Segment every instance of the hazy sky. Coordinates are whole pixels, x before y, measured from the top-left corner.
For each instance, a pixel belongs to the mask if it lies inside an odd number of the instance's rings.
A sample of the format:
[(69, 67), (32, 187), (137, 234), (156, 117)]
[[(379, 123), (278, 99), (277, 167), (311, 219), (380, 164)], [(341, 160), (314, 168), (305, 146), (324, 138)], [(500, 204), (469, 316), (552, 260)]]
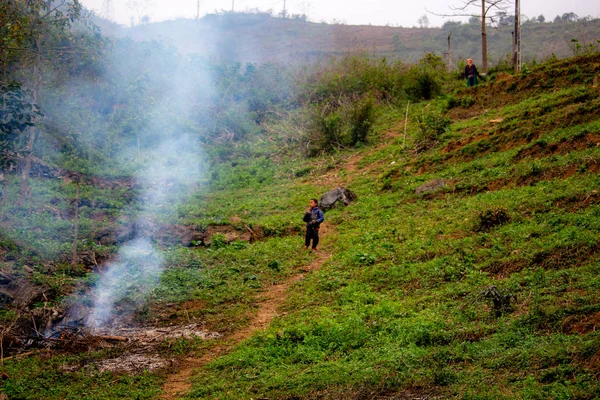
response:
[[(439, 13), (450, 13), (449, 6), (461, 4), (462, 0), (317, 0), (286, 0), (288, 13), (306, 13), (313, 22), (331, 22), (335, 21), (351, 24), (389, 25), (410, 27), (417, 26), (417, 19), (427, 13), (426, 9)], [(151, 22), (179, 18), (192, 18), (196, 16), (197, 0), (80, 0), (88, 8), (100, 12), (104, 2), (112, 1), (116, 21), (122, 24), (129, 24), (132, 18), (137, 19), (143, 15), (150, 15)], [(557, 15), (573, 11), (580, 16), (590, 15), (595, 18), (600, 17), (600, 0), (522, 0), (522, 14), (530, 17), (542, 14), (550, 21)], [(200, 0), (200, 15), (221, 10), (232, 10), (232, 1), (237, 12), (252, 9), (282, 11), (284, 0)], [(428, 14), (431, 25), (442, 25), (445, 19)]]

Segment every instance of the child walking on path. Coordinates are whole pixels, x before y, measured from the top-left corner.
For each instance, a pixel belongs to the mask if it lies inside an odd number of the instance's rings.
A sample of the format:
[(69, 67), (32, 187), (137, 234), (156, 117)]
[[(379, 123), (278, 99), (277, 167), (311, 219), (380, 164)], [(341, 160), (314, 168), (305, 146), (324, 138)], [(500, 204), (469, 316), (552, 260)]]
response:
[(318, 232), (321, 224), (324, 220), (324, 215), (322, 211), (318, 207), (318, 201), (315, 199), (311, 199), (309, 202), (309, 207), (304, 214), (303, 221), (307, 223), (306, 228), (305, 245), (306, 249), (309, 249), (311, 245), (311, 239), (312, 241), (312, 250), (317, 251), (319, 240)]

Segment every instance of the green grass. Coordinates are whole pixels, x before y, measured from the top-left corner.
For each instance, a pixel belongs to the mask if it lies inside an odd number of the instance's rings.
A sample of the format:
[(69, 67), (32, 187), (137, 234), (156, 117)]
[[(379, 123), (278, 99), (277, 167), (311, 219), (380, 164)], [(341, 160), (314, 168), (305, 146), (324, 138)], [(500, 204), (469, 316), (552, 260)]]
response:
[[(456, 122), (435, 149), (416, 156), (404, 149), (400, 140), (369, 154), (358, 166), (367, 175), (356, 174), (350, 186), (360, 197), (357, 203), (327, 216), (338, 232), (333, 258), (325, 266), (295, 286), (285, 307), (288, 314), (274, 321), (270, 329), (243, 344), (235, 353), (221, 358), (199, 372), (188, 398), (358, 398), (427, 388), (446, 398), (595, 398), (600, 392), (596, 377), (599, 338), (589, 318), (600, 313), (597, 246), (600, 242), (600, 208), (593, 192), (600, 184), (596, 171), (600, 150), (593, 144), (546, 155), (540, 150), (552, 143), (569, 143), (598, 130), (597, 118), (583, 112), (581, 120), (558, 125), (551, 121), (565, 117), (587, 88), (575, 87), (548, 95), (542, 95), (471, 120)], [(500, 116), (509, 119), (488, 133), (502, 136), (487, 146), (475, 142), (447, 156), (438, 151), (449, 142), (467, 137), (475, 129), (490, 129), (486, 120)], [(546, 125), (535, 131), (536, 141), (521, 140), (520, 126), (532, 110), (552, 109)], [(510, 217), (507, 222), (484, 231), (478, 230), (478, 218), (484, 211), (502, 208)], [(438, 177), (450, 179), (452, 185), (435, 195), (418, 196), (413, 193), (418, 185)], [(501, 293), (512, 295), (510, 308), (496, 311), (493, 302), (482, 294), (494, 284)], [(535, 157), (518, 155), (531, 148)], [(424, 173), (414, 174), (423, 165), (428, 166)], [(389, 127), (398, 126), (398, 120), (389, 120)], [(489, 189), (493, 181), (502, 183)]]
[[(593, 399), (599, 397), (600, 338), (595, 326), (600, 322), (600, 176), (600, 147), (593, 141), (600, 127), (597, 90), (581, 85), (557, 89), (532, 87), (529, 97), (507, 95), (497, 100), (499, 105), (484, 112), (486, 90), (496, 90), (497, 83), (456, 94), (457, 100), (479, 111), (465, 119), (455, 119), (433, 147), (421, 152), (414, 151), (419, 128), (410, 122), (406, 147), (401, 136), (386, 146), (378, 146), (388, 132), (402, 133), (404, 109), (379, 110), (370, 144), (312, 159), (245, 157), (215, 167), (209, 181), (176, 210), (160, 214), (161, 221), (194, 226), (229, 225), (262, 229), (266, 238), (253, 244), (236, 242), (204, 248), (161, 247), (168, 266), (157, 287), (149, 295), (150, 307), (140, 320), (168, 324), (192, 320), (206, 323), (208, 328), (228, 334), (245, 326), (257, 309), (259, 293), (295, 274), (294, 269), (310, 264), (314, 256), (302, 250), (301, 215), (308, 199), (327, 191), (321, 176), (333, 173), (359, 196), (355, 204), (326, 212), (326, 223), (336, 228), (325, 241), (333, 256), (318, 270), (312, 271), (291, 287), (281, 314), (266, 328), (196, 372), (188, 399), (313, 398), (369, 398), (407, 394), (462, 399)], [(81, 361), (82, 356), (55, 356), (42, 362), (39, 356), (7, 363), (4, 391), (11, 398), (33, 398), (41, 392), (44, 398), (154, 398), (159, 392), (165, 374), (119, 375), (61, 371), (60, 365)], [(43, 243), (52, 213), (23, 214), (31, 240), (50, 254), (70, 233), (67, 222), (55, 220), (50, 225), (63, 235)], [(212, 346), (212, 342), (180, 341), (163, 343), (165, 354), (201, 356)], [(438, 177), (448, 180), (448, 185), (435, 193), (416, 195), (415, 188)], [(80, 277), (57, 273), (52, 277), (39, 273), (48, 285), (73, 285)], [(422, 114), (433, 108), (446, 112), (448, 98), (413, 106), (411, 113)], [(102, 199), (116, 209), (126, 206), (102, 191), (91, 193), (85, 195)], [(73, 192), (55, 187), (46, 200), (63, 190), (63, 210)], [(507, 303), (499, 307), (489, 295), (492, 285)], [(5, 251), (25, 251), (23, 246), (4, 240)], [(361, 157), (354, 171), (345, 170), (348, 158)], [(526, 77), (549, 73), (545, 64)], [(499, 212), (505, 218), (488, 223)], [(135, 389), (123, 394), (127, 384)], [(41, 232), (30, 229), (41, 224)]]
[[(44, 399), (114, 399), (118, 398), (139, 399), (153, 399), (160, 393), (162, 380), (155, 375), (147, 373), (142, 373), (136, 376), (118, 375), (106, 372), (101, 374), (94, 366), (94, 360), (108, 356), (99, 354), (84, 354), (80, 356), (58, 356), (50, 358), (33, 357), (16, 362), (12, 361), (4, 363), (3, 372), (9, 377), (4, 381), (3, 392), (11, 399), (29, 399), (33, 400)], [(81, 363), (88, 366), (78, 372), (65, 372), (62, 367), (76, 365)]]

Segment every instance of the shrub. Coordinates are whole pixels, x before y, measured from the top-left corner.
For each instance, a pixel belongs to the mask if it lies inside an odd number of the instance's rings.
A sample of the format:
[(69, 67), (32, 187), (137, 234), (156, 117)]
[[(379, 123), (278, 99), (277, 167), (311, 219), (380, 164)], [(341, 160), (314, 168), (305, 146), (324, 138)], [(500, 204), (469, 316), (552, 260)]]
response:
[(350, 112), (350, 121), (351, 127), (350, 126), (351, 137), (350, 144), (354, 145), (365, 142), (367, 140), (367, 136), (372, 127), (374, 116), (374, 98), (368, 97), (354, 104)]
[(386, 58), (374, 59), (362, 54), (346, 56), (338, 60), (332, 60), (325, 66), (318, 65), (310, 72), (308, 77), (303, 77), (306, 83), (301, 84), (302, 89), (298, 96), (298, 101), (303, 104), (319, 104), (323, 106), (335, 105), (340, 98), (359, 98), (369, 94), (380, 100), (393, 101), (401, 100), (405, 97), (404, 84), (406, 77), (406, 67), (400, 62), (389, 63)]
[(478, 232), (483, 232), (488, 231), (497, 226), (502, 225), (510, 221), (510, 217), (506, 209), (500, 207), (496, 208), (488, 209), (478, 214), (476, 221), (474, 230)]
[(227, 240), (225, 235), (220, 233), (216, 233), (218, 234), (214, 234), (211, 238), (211, 247), (218, 249), (227, 246)]
[(441, 58), (432, 54), (428, 54), (416, 64), (411, 67), (407, 74), (408, 82), (406, 88), (406, 92), (409, 98), (414, 101), (425, 100), (429, 100), (441, 94), (442, 90), (441, 82), (445, 74), (444, 70), (445, 66)]
[(314, 155), (320, 152), (325, 152), (366, 142), (369, 133), (373, 124), (375, 115), (375, 101), (371, 96), (357, 99), (345, 98), (338, 99), (337, 104), (324, 107), (313, 107), (313, 124), (309, 138), (310, 146), (309, 155)]
[(421, 69), (418, 65), (412, 68), (414, 71), (411, 77), (409, 85), (407, 87), (406, 91), (409, 97), (413, 100), (429, 100), (441, 93), (441, 85), (436, 74), (426, 69)]
[(414, 148), (416, 152), (422, 152), (432, 148), (438, 144), (440, 136), (447, 130), (450, 125), (450, 118), (437, 110), (427, 111), (428, 112), (423, 111), (421, 115), (414, 117), (416, 124), (417, 122), (418, 131), (415, 140), (415, 146)]

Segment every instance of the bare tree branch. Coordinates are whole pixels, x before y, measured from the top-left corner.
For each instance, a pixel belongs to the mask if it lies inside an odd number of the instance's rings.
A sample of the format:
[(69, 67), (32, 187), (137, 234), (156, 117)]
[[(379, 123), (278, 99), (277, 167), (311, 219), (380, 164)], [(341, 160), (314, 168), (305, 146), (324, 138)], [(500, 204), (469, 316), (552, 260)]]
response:
[[(512, 0), (463, 0), (460, 5), (452, 6), (448, 6), (452, 12), (445, 14), (432, 12), (426, 9), (427, 12), (437, 16), (446, 17), (476, 17), (481, 19), (482, 53), (482, 73), (487, 73), (487, 33), (486, 20), (491, 21), (492, 25), (496, 23), (495, 19), (498, 14), (490, 15), (491, 10), (497, 10), (500, 12), (505, 12)], [(481, 11), (477, 13), (473, 12), (469, 12), (469, 8), (477, 8)]]

